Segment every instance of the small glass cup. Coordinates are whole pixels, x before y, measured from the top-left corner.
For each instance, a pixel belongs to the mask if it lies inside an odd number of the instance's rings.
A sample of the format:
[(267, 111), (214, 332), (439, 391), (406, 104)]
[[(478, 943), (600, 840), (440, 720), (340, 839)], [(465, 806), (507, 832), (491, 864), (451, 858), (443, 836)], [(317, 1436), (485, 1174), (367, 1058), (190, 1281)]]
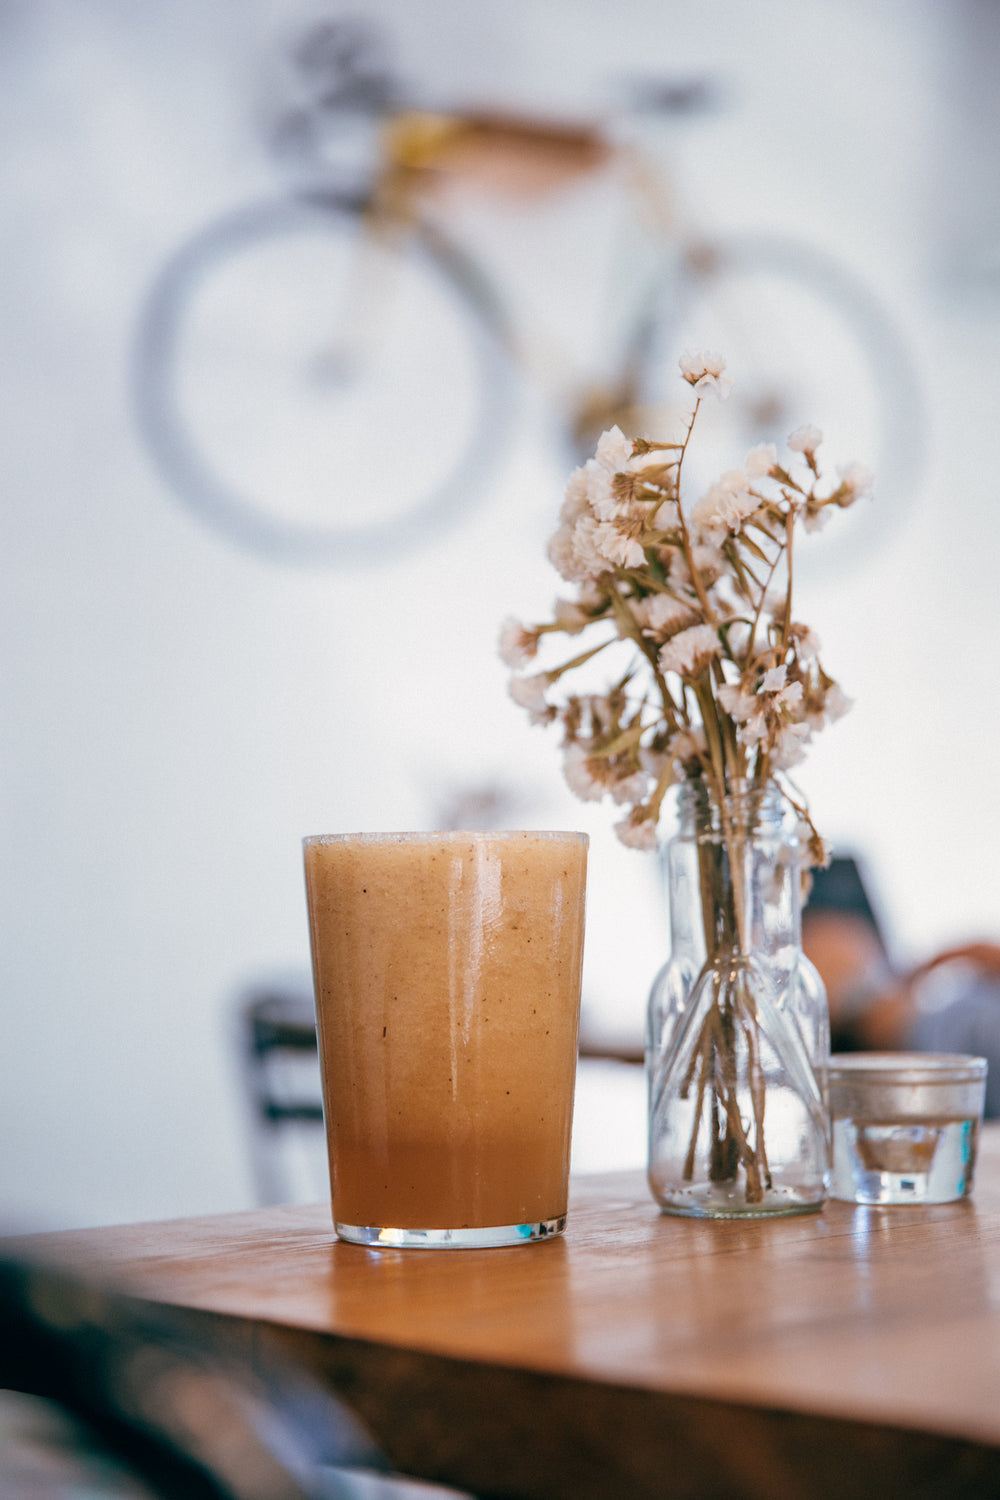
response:
[(884, 1205), (944, 1203), (965, 1197), (971, 1192), (984, 1102), (987, 1060), (962, 1054), (850, 1053), (832, 1056), (828, 1070), (829, 1098), (833, 1143), (833, 1177), (831, 1197), (851, 1202)]
[(518, 1244), (560, 1233), (565, 1223), (579, 1016), (588, 838), (584, 833), (513, 831), (332, 835), (306, 838), (304, 850), (334, 1224), (340, 1239), (380, 1247), (471, 1248)]

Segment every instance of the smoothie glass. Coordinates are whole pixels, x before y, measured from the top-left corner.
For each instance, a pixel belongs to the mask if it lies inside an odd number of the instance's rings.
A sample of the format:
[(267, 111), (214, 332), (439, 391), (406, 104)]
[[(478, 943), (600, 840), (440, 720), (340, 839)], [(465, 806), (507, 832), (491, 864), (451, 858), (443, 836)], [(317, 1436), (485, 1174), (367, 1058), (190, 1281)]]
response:
[(579, 1016), (588, 836), (569, 832), (444, 832), (314, 836), (303, 841), (334, 1224), (340, 1238), (370, 1246), (478, 1247), (515, 1244), (559, 1233), (565, 1222)]

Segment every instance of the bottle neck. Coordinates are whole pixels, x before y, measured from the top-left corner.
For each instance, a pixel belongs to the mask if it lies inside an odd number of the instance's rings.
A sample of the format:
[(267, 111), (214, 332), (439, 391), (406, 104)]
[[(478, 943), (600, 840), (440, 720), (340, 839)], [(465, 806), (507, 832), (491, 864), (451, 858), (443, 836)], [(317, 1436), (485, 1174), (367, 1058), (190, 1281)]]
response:
[(727, 837), (781, 839), (784, 833), (785, 802), (780, 789), (774, 781), (756, 782), (745, 781), (729, 783), (721, 796), (716, 784), (703, 778), (693, 778), (681, 784), (677, 801), (678, 829), (680, 837), (717, 840)]
[(720, 800), (705, 779), (692, 779), (681, 786), (678, 802), (679, 830), (666, 849), (673, 953), (686, 953), (697, 967), (710, 955), (751, 954), (766, 962), (787, 962), (799, 944), (800, 852), (794, 834), (785, 820), (785, 800), (775, 782), (731, 784)]

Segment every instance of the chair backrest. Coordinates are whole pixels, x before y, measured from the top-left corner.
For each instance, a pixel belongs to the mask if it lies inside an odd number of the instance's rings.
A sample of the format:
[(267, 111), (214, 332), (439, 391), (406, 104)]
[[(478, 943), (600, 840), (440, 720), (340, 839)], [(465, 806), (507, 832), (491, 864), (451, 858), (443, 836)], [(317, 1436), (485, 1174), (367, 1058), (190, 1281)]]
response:
[(314, 1001), (307, 983), (255, 987), (241, 995), (238, 1006), (243, 1085), (250, 1122), (251, 1156), (259, 1201), (264, 1204), (320, 1199), (326, 1190), (325, 1141)]

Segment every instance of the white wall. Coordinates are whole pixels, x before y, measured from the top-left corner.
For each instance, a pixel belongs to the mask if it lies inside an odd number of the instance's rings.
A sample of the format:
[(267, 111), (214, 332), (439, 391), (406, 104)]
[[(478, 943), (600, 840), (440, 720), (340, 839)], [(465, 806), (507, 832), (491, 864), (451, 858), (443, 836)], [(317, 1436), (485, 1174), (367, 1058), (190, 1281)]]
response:
[[(137, 442), (128, 399), (128, 353), (139, 301), (155, 270), (184, 235), (225, 207), (271, 190), (274, 174), (255, 133), (273, 39), (310, 8), (257, 0), (142, 6), (111, 0), (19, 0), (0, 9), (0, 196), (6, 221), (0, 270), (0, 467), (3, 574), (0, 798), (3, 812), (0, 1098), (0, 1212), (13, 1224), (74, 1225), (237, 1208), (253, 1200), (231, 1033), (233, 1000), (246, 979), (307, 964), (299, 840), (307, 831), (433, 825), (449, 791), (496, 779), (514, 796), (515, 821), (588, 827), (595, 834), (586, 998), (608, 1027), (636, 1025), (663, 946), (654, 869), (612, 840), (608, 811), (575, 805), (559, 783), (556, 749), (509, 704), (494, 642), (502, 616), (547, 611), (557, 584), (542, 557), (567, 465), (534, 399), (482, 505), (430, 547), (351, 572), (279, 566), (234, 547), (173, 500)], [(1000, 886), (991, 858), (1000, 825), (993, 735), (1000, 673), (992, 646), (999, 525), (993, 460), (1000, 366), (998, 285), (972, 281), (943, 228), (960, 220), (996, 251), (995, 225), (975, 222), (960, 125), (962, 24), (977, 4), (741, 3), (458, 3), (370, 0), (365, 12), (391, 24), (401, 64), (426, 94), (577, 114), (606, 99), (609, 75), (708, 70), (730, 80), (732, 107), (686, 131), (684, 183), (716, 226), (789, 229), (829, 248), (867, 276), (906, 328), (926, 389), (924, 481), (864, 534), (871, 553), (833, 576), (805, 577), (802, 603), (856, 708), (817, 748), (802, 779), (824, 831), (867, 854), (901, 954), (917, 957), (939, 942), (1000, 928)], [(572, 332), (579, 316), (573, 264), (553, 261), (559, 214), (541, 215), (535, 281), (529, 219), (485, 210), (477, 225), (502, 281), (530, 299), (545, 285), (552, 315)]]

